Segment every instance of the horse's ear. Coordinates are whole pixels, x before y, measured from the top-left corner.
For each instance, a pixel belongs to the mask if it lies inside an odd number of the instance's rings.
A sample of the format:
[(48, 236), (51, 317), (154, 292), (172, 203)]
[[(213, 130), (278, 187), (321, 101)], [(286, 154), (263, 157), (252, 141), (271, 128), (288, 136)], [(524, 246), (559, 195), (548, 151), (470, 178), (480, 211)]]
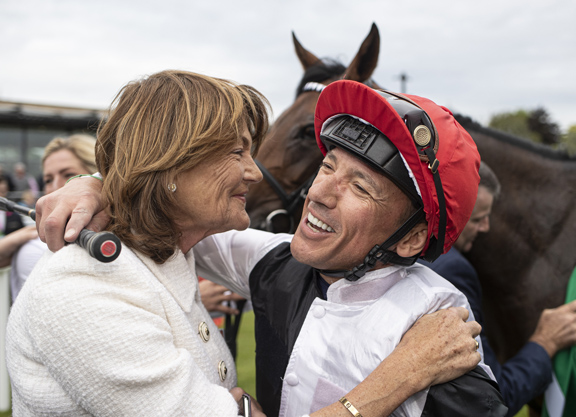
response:
[(370, 32), (362, 44), (356, 56), (346, 71), (344, 78), (355, 81), (362, 82), (369, 80), (377, 65), (380, 47), (380, 38), (377, 26), (373, 22)]
[(320, 61), (320, 59), (310, 52), (305, 49), (300, 43), (295, 36), (294, 32), (292, 32), (293, 40), (295, 48), (296, 53), (305, 71), (309, 68), (314, 65)]

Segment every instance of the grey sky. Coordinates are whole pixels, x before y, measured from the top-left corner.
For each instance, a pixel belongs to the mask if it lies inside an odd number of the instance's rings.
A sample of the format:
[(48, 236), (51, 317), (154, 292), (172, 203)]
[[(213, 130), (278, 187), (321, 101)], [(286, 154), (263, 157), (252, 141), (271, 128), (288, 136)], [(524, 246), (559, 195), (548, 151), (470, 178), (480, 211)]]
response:
[(348, 66), (374, 21), (381, 32), (380, 60), (374, 78), (379, 84), (396, 91), (400, 90), (399, 73), (408, 73), (408, 93), (424, 96), (486, 124), (493, 113), (544, 106), (563, 129), (576, 122), (576, 3), (572, 0), (521, 1), (375, 0), (267, 0), (162, 1), (128, 0), (0, 0), (0, 100), (106, 108), (123, 84), (133, 79), (168, 68), (184, 69), (230, 79), (255, 86), (269, 98), (277, 117), (292, 101), (302, 70), (294, 52), (291, 35), (292, 30), (304, 46), (318, 56), (336, 58)]

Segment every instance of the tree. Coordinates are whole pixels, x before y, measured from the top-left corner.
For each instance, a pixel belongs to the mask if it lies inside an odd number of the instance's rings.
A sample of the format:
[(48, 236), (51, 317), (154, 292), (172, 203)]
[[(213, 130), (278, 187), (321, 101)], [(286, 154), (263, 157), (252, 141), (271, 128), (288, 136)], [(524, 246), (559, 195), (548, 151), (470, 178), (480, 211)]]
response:
[(515, 112), (506, 112), (493, 115), (489, 123), (489, 127), (509, 133), (513, 135), (525, 138), (536, 142), (540, 142), (538, 135), (530, 129), (528, 123), (529, 113), (524, 110), (519, 110)]
[(528, 126), (531, 130), (539, 135), (542, 143), (550, 145), (558, 144), (560, 141), (560, 129), (557, 123), (550, 120), (550, 116), (544, 108), (540, 107), (529, 113)]
[(570, 126), (566, 134), (561, 137), (561, 141), (560, 146), (566, 150), (568, 154), (572, 155), (576, 155), (576, 124)]
[(558, 124), (552, 121), (548, 113), (542, 106), (531, 111), (521, 110), (514, 112), (506, 112), (493, 115), (489, 123), (490, 127), (496, 129), (540, 143), (551, 145), (556, 145), (560, 142), (562, 138)]

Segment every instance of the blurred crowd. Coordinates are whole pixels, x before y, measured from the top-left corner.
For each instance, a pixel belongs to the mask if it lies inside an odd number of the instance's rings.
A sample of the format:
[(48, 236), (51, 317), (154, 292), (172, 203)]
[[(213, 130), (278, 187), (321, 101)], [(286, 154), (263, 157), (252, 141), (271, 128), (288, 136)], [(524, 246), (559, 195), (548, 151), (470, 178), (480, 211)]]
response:
[(22, 205), (29, 207), (33, 207), (36, 201), (42, 193), (43, 187), (43, 179), (41, 175), (37, 178), (28, 173), (26, 164), (19, 162), (14, 165), (12, 172), (8, 172), (0, 163), (0, 178), (1, 182), (0, 189), (0, 196), (5, 197)]
[[(41, 195), (49, 193), (63, 186), (69, 178), (81, 174), (89, 174), (96, 171), (94, 152), (95, 139), (92, 135), (77, 134), (67, 137), (54, 137), (45, 148), (41, 162), (41, 175), (37, 178), (30, 174), (25, 164), (21, 162), (14, 164), (12, 172), (7, 172), (0, 165), (0, 196), (8, 199), (22, 206), (34, 208), (37, 200)], [(40, 241), (32, 218), (13, 212), (2, 210), (0, 214), (0, 267), (9, 267), (11, 298), (13, 302), (37, 261), (47, 249), (46, 245)]]
[[(26, 207), (33, 208), (43, 189), (43, 181), (41, 177), (37, 178), (27, 173), (26, 165), (20, 162), (15, 164), (12, 172), (7, 172), (1, 164), (0, 167), (0, 196), (8, 199)], [(0, 238), (1, 238), (27, 225), (33, 224), (33, 220), (20, 215), (16, 213), (6, 212), (0, 212)]]

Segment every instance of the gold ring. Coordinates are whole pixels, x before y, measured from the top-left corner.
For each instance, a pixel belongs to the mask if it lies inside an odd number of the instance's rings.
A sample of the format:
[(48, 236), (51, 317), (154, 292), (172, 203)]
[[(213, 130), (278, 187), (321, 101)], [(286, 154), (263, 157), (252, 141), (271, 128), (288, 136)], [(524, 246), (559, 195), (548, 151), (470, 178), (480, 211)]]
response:
[(475, 340), (476, 345), (475, 349), (478, 350), (479, 349), (479, 345), (478, 341)]

